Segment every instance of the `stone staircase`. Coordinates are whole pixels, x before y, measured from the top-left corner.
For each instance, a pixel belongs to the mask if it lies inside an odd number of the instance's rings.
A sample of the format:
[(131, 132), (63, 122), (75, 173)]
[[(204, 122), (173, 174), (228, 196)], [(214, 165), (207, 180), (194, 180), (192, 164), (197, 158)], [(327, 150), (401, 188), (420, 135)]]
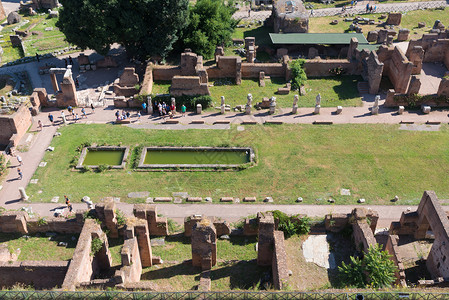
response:
[(369, 93), (369, 86), (368, 82), (362, 81), (364, 82), (358, 82), (357, 87), (360, 95), (367, 94)]

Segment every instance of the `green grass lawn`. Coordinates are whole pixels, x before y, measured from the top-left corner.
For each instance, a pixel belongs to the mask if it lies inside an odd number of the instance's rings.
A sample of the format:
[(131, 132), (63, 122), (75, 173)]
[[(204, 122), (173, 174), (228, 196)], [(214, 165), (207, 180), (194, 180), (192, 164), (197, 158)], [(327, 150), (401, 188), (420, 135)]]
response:
[[(57, 18), (48, 18), (48, 14), (42, 15), (33, 16), (27, 16), (21, 15), (23, 21), (28, 19), (29, 22), (19, 27), (19, 30), (29, 30), (29, 36), (22, 38), (24, 42), (26, 53), (21, 52), (18, 47), (12, 47), (11, 43), (9, 39), (9, 35), (13, 34), (13, 30), (19, 25), (17, 24), (5, 25), (1, 31), (1, 33), (4, 37), (0, 44), (4, 51), (2, 58), (2, 63), (4, 63), (18, 59), (24, 56), (34, 56), (36, 53), (43, 54), (67, 47), (70, 45), (65, 40), (65, 36), (56, 26)], [(52, 27), (54, 29), (48, 32), (44, 30), (48, 27)], [(38, 33), (34, 36), (32, 32)]]
[[(151, 196), (171, 196), (173, 192), (187, 192), (192, 196), (212, 196), (214, 201), (223, 196), (232, 196), (236, 197), (255, 196), (259, 199), (271, 195), (276, 203), (293, 203), (298, 196), (303, 197), (305, 203), (326, 204), (329, 197), (334, 197), (337, 204), (353, 203), (360, 198), (365, 198), (368, 204), (388, 204), (396, 194), (401, 198), (400, 204), (418, 204), (424, 190), (435, 190), (440, 199), (447, 199), (449, 195), (447, 176), (449, 172), (449, 129), (445, 125), (437, 132), (399, 131), (397, 125), (360, 125), (352, 124), (327, 126), (301, 125), (264, 126), (260, 125), (245, 126), (242, 132), (233, 126), (230, 130), (193, 130), (177, 131), (132, 129), (124, 126), (104, 125), (77, 125), (65, 126), (61, 130), (62, 136), (54, 139), (51, 144), (55, 148), (55, 152), (46, 152), (43, 160), (48, 162), (46, 167), (38, 168), (33, 178), (39, 178), (38, 184), (28, 184), (27, 191), (33, 202), (50, 202), (52, 197), (67, 195), (76, 203), (87, 194), (95, 202), (106, 196), (121, 197), (121, 202), (143, 202), (145, 199), (127, 199), (127, 193), (138, 191), (149, 191)], [(204, 146), (250, 146), (254, 148), (257, 158), (257, 166), (241, 171), (217, 172), (135, 172), (128, 167), (124, 170), (112, 170), (101, 173), (72, 171), (69, 164), (77, 154), (76, 148), (85, 142), (129, 145)], [(351, 196), (340, 196), (340, 188), (351, 189)]]
[[(358, 76), (342, 76), (338, 77), (310, 78), (307, 82), (306, 86), (307, 94), (299, 98), (298, 106), (303, 107), (314, 107), (317, 94), (320, 93), (322, 97), (322, 107), (349, 106), (360, 106), (362, 102), (357, 89), (357, 82), (362, 78)], [(260, 87), (257, 80), (244, 79), (240, 85), (231, 84), (225, 85), (215, 85), (209, 88), (213, 101), (213, 107), (219, 106), (221, 102), (221, 96), (225, 96), (225, 102), (233, 107), (237, 105), (245, 104), (247, 101), (247, 94), (251, 93), (253, 97), (253, 105), (262, 101), (262, 98), (276, 96), (278, 107), (291, 107), (293, 102), (294, 95), (299, 91), (293, 91), (288, 95), (277, 95), (277, 89), (285, 86), (286, 82), (283, 78), (272, 78), (265, 80), (266, 86)], [(170, 82), (163, 81), (161, 82), (154, 82), (153, 87), (153, 94), (165, 94), (169, 92)], [(219, 82), (231, 82), (233, 81), (217, 79), (209, 82), (214, 85)]]
[[(437, 19), (442, 20), (448, 20), (448, 9), (442, 10), (438, 10), (420, 10), (403, 13), (402, 19), (399, 28), (407, 28), (411, 30), (410, 39), (414, 39), (421, 38), (422, 34), (428, 33)], [(309, 22), (309, 32), (314, 33), (324, 33), (328, 32), (333, 33), (342, 33), (349, 29), (351, 22), (345, 22), (342, 20), (346, 17), (336, 16), (311, 18)], [(383, 29), (383, 25), (361, 25), (365, 37), (369, 31)], [(378, 18), (382, 15), (380, 14), (361, 14), (364, 18), (368, 18), (385, 22), (386, 18), (382, 20)], [(426, 22), (426, 27), (422, 28), (417, 28), (418, 22)], [(339, 20), (338, 25), (332, 25), (331, 21), (335, 19)]]
[[(47, 260), (51, 261), (64, 260), (71, 260), (78, 240), (78, 235), (67, 235), (59, 234), (51, 238), (51, 241), (44, 233), (40, 234), (31, 235), (27, 238), (19, 234), (12, 234), (0, 233), (0, 243), (7, 243), (9, 251), (13, 254), (18, 249), (20, 249), (20, 254), (18, 258), (19, 261), (32, 260), (34, 261), (39, 260)], [(58, 242), (67, 242), (68, 246), (66, 247), (58, 246)], [(71, 238), (75, 236), (75, 240)]]
[[(335, 0), (333, 4), (324, 4), (318, 1), (305, 1), (305, 5), (309, 4), (313, 4), (314, 9), (327, 8), (339, 7), (346, 6), (351, 6), (351, 1), (345, 0)], [(409, 1), (402, 0), (390, 0), (388, 1), (370, 1), (370, 5), (382, 4), (393, 3), (418, 2), (423, 0), (407, 0)], [(438, 1), (436, 0), (427, 0), (430, 1)]]

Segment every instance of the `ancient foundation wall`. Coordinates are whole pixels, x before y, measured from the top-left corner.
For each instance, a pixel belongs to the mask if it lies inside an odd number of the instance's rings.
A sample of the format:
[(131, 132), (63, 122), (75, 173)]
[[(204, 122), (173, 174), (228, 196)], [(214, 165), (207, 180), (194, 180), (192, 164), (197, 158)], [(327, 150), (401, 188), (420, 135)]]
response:
[(276, 290), (282, 290), (285, 285), (286, 285), (289, 275), (288, 276), (287, 257), (284, 241), (284, 233), (281, 231), (274, 231), (274, 249), (272, 263), (272, 267), (273, 285)]
[(398, 47), (390, 48), (385, 46), (381, 46), (377, 52), (378, 56), (380, 62), (384, 63), (383, 74), (388, 76), (393, 85), (396, 92), (399, 93), (406, 93), (411, 76), (412, 70), (414, 66), (407, 58)]
[(264, 72), (266, 76), (279, 77), (283, 77), (284, 79), (286, 75), (286, 71), (285, 68), (282, 63), (242, 63), (242, 77), (245, 78), (259, 78), (259, 74), (260, 72)]
[(329, 70), (335, 68), (339, 67), (343, 68), (345, 74), (350, 75), (355, 75), (356, 64), (352, 63), (346, 59), (332, 59), (327, 60), (317, 59), (308, 59), (304, 65), (306, 73), (308, 77), (336, 76), (330, 73)]
[(190, 96), (199, 95), (208, 95), (210, 94), (207, 83), (201, 83), (201, 80), (199, 76), (174, 76), (172, 79), (172, 84), (170, 88), (170, 93), (173, 97), (186, 95)]
[(155, 205), (143, 204), (135, 204), (133, 210), (134, 214), (137, 218), (147, 220), (148, 224), (149, 234), (153, 236), (164, 236), (168, 235), (168, 228), (167, 219), (162, 217), (157, 217), (157, 210)]
[(36, 289), (50, 289), (61, 286), (68, 269), (69, 261), (16, 261), (12, 262), (0, 262), (0, 288), (7, 288), (18, 284), (22, 284), (26, 286), (30, 286)]
[(354, 242), (358, 250), (362, 251), (367, 252), (370, 246), (374, 246), (377, 242), (376, 241), (373, 233), (370, 227), (366, 221), (367, 220), (357, 220), (352, 224), (353, 230), (353, 232)]
[(121, 252), (121, 257), (122, 267), (116, 273), (114, 277), (116, 284), (124, 284), (136, 282), (140, 281), (142, 271), (142, 267), (137, 238), (133, 237), (134, 238), (125, 240)]
[(149, 63), (146, 68), (146, 70), (144, 76), (143, 81), (141, 85), (140, 95), (148, 95), (152, 93), (153, 81), (153, 71), (154, 65), (150, 63)]
[(449, 50), (448, 48), (445, 52), (444, 59), (444, 63), (447, 69), (449, 70)]
[[(214, 217), (206, 217), (211, 220), (216, 230), (216, 233), (219, 238), (222, 235), (228, 235), (231, 233), (231, 229), (227, 222), (224, 220), (219, 220)], [(184, 236), (189, 237), (192, 235), (192, 230), (194, 225), (200, 221), (203, 216), (199, 217), (198, 217), (194, 216), (186, 217), (184, 221)]]
[(177, 75), (181, 75), (181, 69), (180, 67), (170, 66), (161, 66), (157, 65), (159, 66), (154, 66), (153, 71), (153, 80), (156, 81), (171, 81), (172, 77)]
[[(95, 220), (91, 219), (86, 219), (84, 226), (78, 240), (73, 257), (61, 288), (69, 290), (74, 290), (81, 282), (88, 282), (102, 269), (109, 269), (111, 265), (111, 258), (108, 247), (107, 237)], [(103, 244), (99, 252), (95, 254), (91, 253), (91, 247), (93, 238), (99, 238)]]
[(17, 111), (10, 115), (0, 115), (0, 144), (7, 145), (12, 141), (12, 146), (16, 146), (31, 125), (32, 123), (32, 117), (28, 108), (25, 104), (22, 104)]
[(435, 40), (426, 47), (424, 55), (423, 62), (444, 62), (446, 53), (449, 51), (449, 39), (438, 39), (436, 40)]
[(399, 254), (398, 239), (400, 238), (396, 235), (389, 235), (385, 249), (391, 255), (390, 259), (394, 262), (398, 269), (395, 273), (396, 280), (395, 284), (405, 287), (407, 286), (403, 262), (402, 263), (402, 259)]

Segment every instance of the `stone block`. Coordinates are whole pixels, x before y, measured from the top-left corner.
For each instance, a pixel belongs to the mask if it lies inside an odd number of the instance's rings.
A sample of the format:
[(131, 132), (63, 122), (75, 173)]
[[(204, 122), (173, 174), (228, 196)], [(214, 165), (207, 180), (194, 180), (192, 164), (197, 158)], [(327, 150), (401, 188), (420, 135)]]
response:
[(172, 202), (173, 198), (171, 197), (156, 197), (152, 200), (155, 202)]
[(386, 22), (387, 25), (393, 25), (397, 26), (400, 25), (402, 17), (402, 14), (400, 13), (389, 13)]
[(418, 22), (418, 28), (422, 28), (426, 26), (426, 23), (424, 22)]
[(405, 109), (404, 106), (399, 106), (398, 110), (398, 114), (401, 115), (402, 115)]
[(431, 110), (431, 107), (429, 106), (422, 106), (422, 112), (425, 114), (429, 114)]
[(202, 197), (187, 197), (186, 201), (189, 202), (202, 202)]
[(342, 113), (342, 108), (343, 110), (342, 106), (337, 106), (336, 114), (338, 115)]
[(368, 32), (367, 41), (370, 42), (376, 42), (378, 38), (378, 31), (370, 31)]
[(256, 202), (256, 197), (244, 197), (243, 200), (243, 202)]
[(401, 30), (400, 28), (397, 39), (399, 42), (405, 41), (409, 39), (410, 30), (406, 28), (402, 28)]
[(220, 202), (231, 202), (231, 204), (234, 200), (234, 198), (232, 197), (221, 197), (220, 200)]

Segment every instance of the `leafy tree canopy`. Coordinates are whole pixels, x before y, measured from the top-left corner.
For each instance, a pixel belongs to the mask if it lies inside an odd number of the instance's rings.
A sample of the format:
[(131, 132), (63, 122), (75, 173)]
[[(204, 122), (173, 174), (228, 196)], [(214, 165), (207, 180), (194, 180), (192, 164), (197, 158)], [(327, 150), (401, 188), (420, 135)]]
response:
[(107, 53), (112, 43), (119, 43), (125, 47), (129, 57), (145, 59), (151, 56), (158, 56), (165, 57), (172, 47), (180, 32), (187, 22), (188, 16), (188, 0), (61, 0), (62, 7), (57, 25), (66, 36), (67, 41), (84, 49), (91, 48), (103, 55)]
[(189, 23), (182, 32), (179, 49), (190, 48), (194, 52), (207, 58), (213, 57), (216, 46), (224, 44), (225, 45), (229, 44), (231, 40), (231, 36), (239, 20), (235, 20), (231, 17), (236, 10), (232, 5), (234, 3), (230, 0), (226, 5), (223, 0), (198, 0), (196, 4), (190, 7), (190, 14)]
[(292, 76), (292, 87), (295, 89), (299, 90), (302, 84), (303, 86), (307, 81), (307, 76), (304, 68), (305, 60), (303, 59), (295, 59), (297, 60), (293, 60), (290, 64)]

